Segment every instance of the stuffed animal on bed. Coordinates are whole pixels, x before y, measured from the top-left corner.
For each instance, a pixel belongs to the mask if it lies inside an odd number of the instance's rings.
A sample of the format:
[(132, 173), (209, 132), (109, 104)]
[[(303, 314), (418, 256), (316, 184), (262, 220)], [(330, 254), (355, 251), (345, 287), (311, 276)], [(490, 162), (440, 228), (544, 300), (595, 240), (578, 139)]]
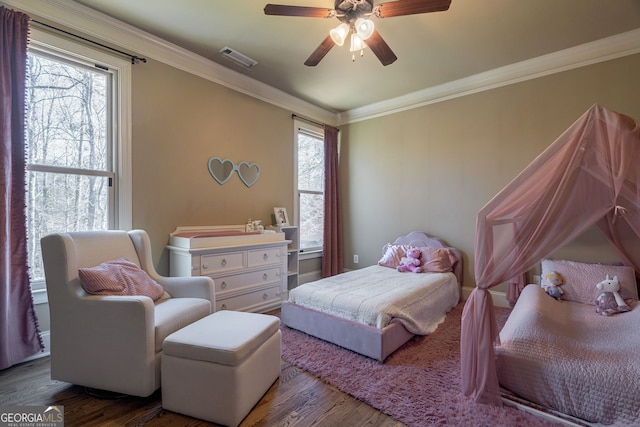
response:
[(544, 276), (544, 280), (541, 284), (541, 286), (547, 294), (554, 298), (554, 299), (559, 300), (563, 297), (564, 293), (560, 286), (565, 283), (563, 276), (559, 272), (553, 271)]
[(416, 273), (422, 272), (422, 268), (421, 266), (422, 262), (421, 257), (422, 253), (419, 248), (411, 248), (406, 252), (405, 257), (401, 258), (400, 264), (397, 268), (397, 271), (401, 272), (405, 272), (410, 271)]
[(597, 284), (596, 287), (601, 293), (596, 300), (596, 312), (606, 316), (610, 316), (619, 313), (630, 311), (630, 308), (619, 294), (620, 286), (617, 275), (610, 279), (609, 275), (606, 275), (606, 279)]

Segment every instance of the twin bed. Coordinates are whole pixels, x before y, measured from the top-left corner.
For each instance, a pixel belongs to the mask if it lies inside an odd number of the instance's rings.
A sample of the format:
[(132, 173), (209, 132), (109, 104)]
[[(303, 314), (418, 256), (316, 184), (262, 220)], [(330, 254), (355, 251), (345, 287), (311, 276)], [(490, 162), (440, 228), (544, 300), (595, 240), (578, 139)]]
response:
[[(416, 334), (425, 335), (433, 332), (444, 319), (447, 312), (459, 303), (462, 278), (462, 259), (459, 251), (444, 244), (441, 240), (421, 232), (413, 232), (383, 246), (383, 255), (379, 264), (301, 285), (290, 291), (289, 300), (282, 305), (281, 320), (284, 325), (372, 358), (382, 361)], [(421, 247), (424, 273), (398, 272), (395, 268), (409, 247)]]
[[(500, 333), (501, 344), (496, 347), (496, 368), (500, 385), (517, 396), (545, 407), (592, 423), (622, 425), (640, 425), (640, 309), (634, 302), (638, 299), (635, 275), (632, 267), (545, 260), (542, 265), (543, 277), (546, 271), (557, 270), (565, 277), (565, 296), (560, 302), (550, 297), (537, 285), (529, 285), (525, 287)], [(597, 293), (594, 285), (604, 278), (605, 274), (618, 275), (622, 287), (620, 295), (632, 304), (631, 311), (607, 317), (596, 313), (594, 304)]]

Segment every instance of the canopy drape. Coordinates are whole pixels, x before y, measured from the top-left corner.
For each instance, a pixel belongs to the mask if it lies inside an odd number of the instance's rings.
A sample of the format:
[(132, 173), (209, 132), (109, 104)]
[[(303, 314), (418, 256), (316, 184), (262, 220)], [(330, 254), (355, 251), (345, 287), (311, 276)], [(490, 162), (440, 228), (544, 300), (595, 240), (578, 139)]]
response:
[(477, 215), (475, 243), (475, 269), (476, 287), (465, 304), (462, 320), (461, 349), (461, 371), (463, 392), (478, 402), (500, 405), (501, 401), (494, 361), (494, 344), (499, 344), (499, 332), (496, 327), (492, 301), (488, 289), (506, 281), (510, 282), (510, 294), (515, 297), (522, 284), (522, 276), (553, 251), (565, 245), (596, 223), (626, 265), (634, 266), (638, 277), (640, 270), (640, 130), (637, 122), (626, 116), (609, 110), (596, 104), (586, 112), (509, 184), (494, 197)]

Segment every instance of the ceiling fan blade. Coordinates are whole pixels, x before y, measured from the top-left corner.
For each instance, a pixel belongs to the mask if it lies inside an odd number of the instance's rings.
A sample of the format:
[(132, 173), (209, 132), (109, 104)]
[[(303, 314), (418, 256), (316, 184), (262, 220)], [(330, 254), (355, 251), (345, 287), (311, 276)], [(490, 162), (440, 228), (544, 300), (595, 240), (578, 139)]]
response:
[(378, 9), (377, 16), (383, 18), (408, 15), (442, 11), (448, 10), (451, 2), (451, 0), (400, 0), (383, 3), (378, 5)]
[(303, 17), (314, 17), (327, 18), (333, 16), (333, 9), (315, 7), (293, 6), (273, 4), (267, 4), (264, 9), (264, 13), (267, 15), (296, 16)]
[(308, 66), (316, 66), (324, 57), (331, 49), (335, 44), (331, 37), (332, 36), (327, 36), (323, 41), (309, 57), (304, 64)]
[(386, 66), (396, 61), (397, 57), (388, 45), (380, 35), (376, 29), (373, 33), (365, 42), (365, 43), (372, 51), (384, 66)]

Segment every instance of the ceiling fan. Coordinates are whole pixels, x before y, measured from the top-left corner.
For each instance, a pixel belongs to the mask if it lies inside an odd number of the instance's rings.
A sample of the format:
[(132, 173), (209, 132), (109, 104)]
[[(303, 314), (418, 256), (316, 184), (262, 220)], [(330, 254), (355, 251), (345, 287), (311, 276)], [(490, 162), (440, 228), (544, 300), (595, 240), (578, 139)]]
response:
[(273, 4), (267, 4), (263, 10), (266, 15), (330, 18), (335, 17), (343, 23), (330, 31), (330, 35), (326, 37), (304, 63), (308, 66), (316, 66), (335, 44), (342, 46), (350, 33), (351, 51), (361, 50), (368, 46), (384, 66), (393, 63), (397, 58), (391, 49), (374, 27), (373, 21), (367, 18), (373, 16), (384, 18), (449, 10), (451, 0), (404, 0), (390, 1), (373, 6), (373, 0), (335, 0), (334, 9), (330, 9), (318, 7), (296, 6)]

